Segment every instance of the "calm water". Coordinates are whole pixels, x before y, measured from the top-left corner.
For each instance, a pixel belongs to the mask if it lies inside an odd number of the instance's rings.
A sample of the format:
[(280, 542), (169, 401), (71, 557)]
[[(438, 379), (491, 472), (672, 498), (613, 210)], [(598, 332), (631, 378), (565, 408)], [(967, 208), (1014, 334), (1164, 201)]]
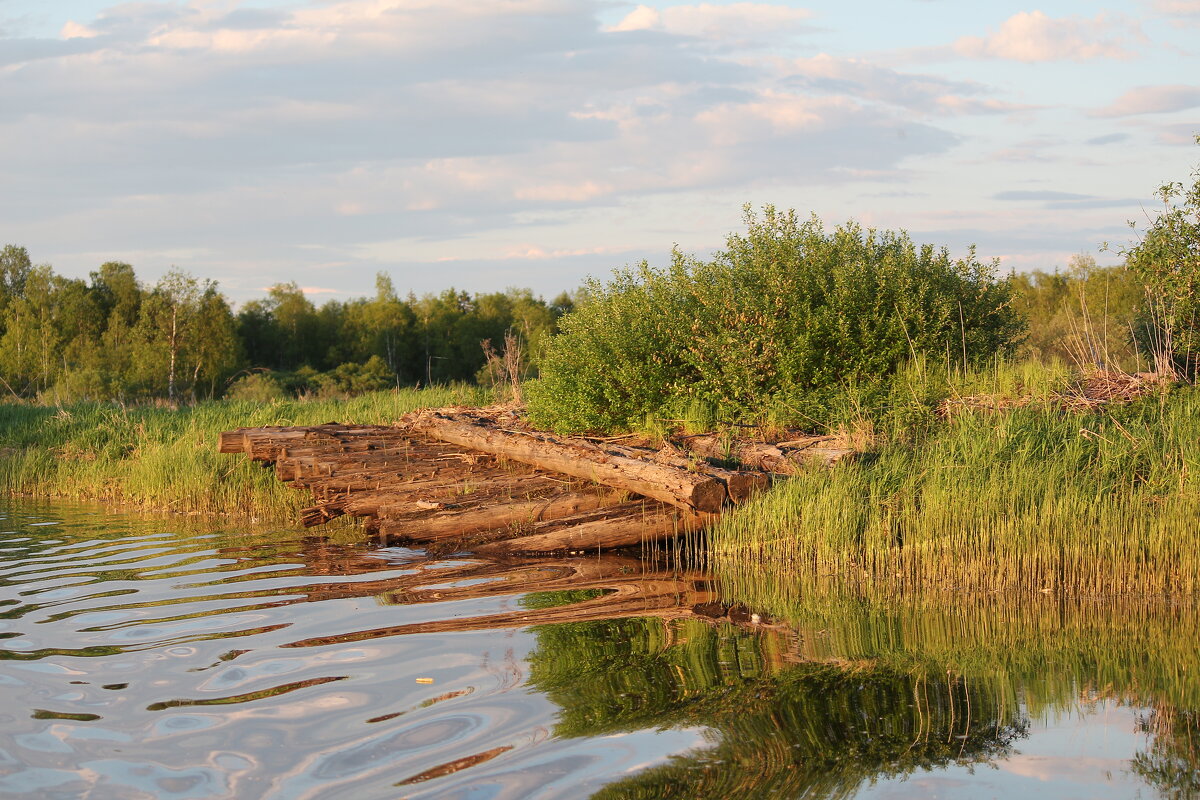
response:
[(1190, 797), (1200, 793), (1196, 614), (1178, 606), (1067, 603), (1039, 596), (1026, 604), (968, 603), (922, 608), (809, 596), (785, 619), (739, 607), (713, 576), (657, 570), (631, 559), (571, 559), (500, 564), (467, 558), (429, 559), (418, 551), (380, 547), (352, 529), (317, 536), (290, 531), (208, 531), (73, 508), (10, 504), (0, 513), (0, 796), (39, 798), (642, 798)]

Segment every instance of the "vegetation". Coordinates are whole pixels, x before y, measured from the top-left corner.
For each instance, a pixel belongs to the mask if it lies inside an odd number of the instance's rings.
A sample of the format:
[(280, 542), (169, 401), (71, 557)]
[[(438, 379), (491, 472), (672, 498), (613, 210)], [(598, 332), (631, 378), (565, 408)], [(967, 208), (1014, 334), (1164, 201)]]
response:
[(1147, 343), (1149, 336), (1142, 315), (1146, 294), (1145, 286), (1135, 273), (1122, 266), (1098, 267), (1093, 256), (1081, 254), (1072, 258), (1066, 269), (1049, 272), (1037, 270), (1013, 275), (1014, 309), (1027, 323), (1027, 331), (1018, 358), (1044, 364), (1056, 361), (1081, 367), (1143, 371), (1153, 367), (1153, 359), (1139, 343)]
[[(1200, 165), (1192, 173), (1193, 183), (1190, 188), (1179, 182), (1170, 182), (1160, 187), (1159, 192), (1164, 206), (1134, 246), (1124, 251), (1127, 265), (1147, 286), (1149, 301), (1146, 311), (1146, 324), (1151, 334), (1146, 344), (1156, 354), (1161, 369), (1169, 365), (1194, 377), (1200, 352)], [(1195, 138), (1200, 145), (1200, 134)]]
[(317, 309), (294, 282), (272, 286), (266, 298), (245, 303), (235, 314), (215, 283), (172, 270), (153, 286), (141, 285), (129, 263), (105, 262), (88, 282), (57, 276), (49, 265), (33, 266), (26, 249), (10, 244), (0, 251), (0, 386), (11, 399), (60, 404), (82, 401), (144, 402), (161, 398), (173, 403), (226, 396), (262, 400), (291, 396), (341, 397), (388, 388), (475, 380), (487, 361), (481, 342), (501, 342), (507, 333), (519, 340), (525, 355), (517, 373), (527, 374), (557, 318), (573, 306), (568, 294), (549, 304), (525, 290), (473, 295), (451, 289), (435, 296), (399, 298), (389, 277), (378, 275), (376, 297), (328, 302)]
[(461, 386), (371, 392), (348, 400), (304, 401), (205, 401), (176, 410), (153, 406), (122, 407), (91, 402), (56, 408), (23, 404), (0, 404), (0, 490), (6, 493), (105, 501), (184, 513), (220, 513), (291, 522), (308, 498), (276, 481), (272, 472), (243, 458), (234, 458), (216, 453), (218, 433), (236, 428), (269, 425), (314, 425), (332, 420), (365, 424), (389, 424), (406, 412), (419, 407), (487, 402), (487, 393), (477, 387)]
[(1014, 347), (1022, 324), (1012, 306), (1011, 285), (995, 276), (996, 264), (982, 265), (972, 253), (955, 261), (945, 249), (916, 245), (903, 233), (868, 231), (851, 222), (828, 234), (817, 218), (800, 223), (794, 211), (781, 212), (767, 206), (761, 219), (746, 209), (747, 234), (729, 236), (725, 250), (706, 263), (676, 252), (670, 269), (656, 270), (643, 263), (638, 269), (618, 272), (610, 284), (588, 283), (585, 303), (562, 322), (563, 333), (551, 341), (542, 363), (540, 379), (528, 386), (530, 414), (535, 423), (563, 431), (627, 429), (641, 424), (648, 415), (670, 415), (697, 403), (713, 407), (719, 415), (754, 421), (768, 408), (778, 420), (809, 423), (827, 418), (848, 387), (869, 391), (882, 385), (908, 359), (922, 355), (981, 364)]
[(877, 453), (833, 470), (799, 475), (774, 491), (726, 515), (709, 532), (710, 550), (719, 562), (771, 563), (804, 574), (842, 574), (859, 581), (925, 588), (995, 590), (1038, 589), (1105, 595), (1121, 592), (1200, 592), (1200, 562), (1195, 553), (1194, 522), (1200, 509), (1196, 467), (1200, 464), (1200, 390), (1188, 388), (1157, 392), (1125, 405), (1099, 406), (1100, 411), (1072, 414), (1050, 399), (1056, 385), (1053, 375), (1042, 375), (1043, 399), (1007, 409), (1005, 386), (1027, 388), (1038, 380), (1032, 370), (1001, 369), (957, 378), (962, 395), (975, 393), (989, 376), (995, 407), (961, 405), (943, 422), (929, 409), (929, 429), (915, 442), (884, 435)]
[(1196, 709), (1200, 707), (1193, 640), (1200, 620), (1194, 606), (1130, 601), (1069, 601), (1041, 595), (1016, 599), (987, 594), (946, 599), (911, 596), (906, 600), (818, 583), (765, 584), (757, 568), (717, 574), (729, 602), (765, 601), (783, 617), (760, 629), (683, 620), (629, 619), (535, 627), (538, 645), (530, 655), (530, 685), (560, 706), (553, 734), (562, 737), (608, 736), (638, 730), (682, 729), (702, 732), (700, 745), (598, 790), (594, 798), (793, 797), (851, 797), (866, 784), (952, 765), (987, 765), (1018, 751), (1032, 721), (1095, 708), (1101, 702), (1139, 707), (1147, 746), (1133, 758), (1133, 773), (1170, 796), (1185, 796), (1196, 784)]

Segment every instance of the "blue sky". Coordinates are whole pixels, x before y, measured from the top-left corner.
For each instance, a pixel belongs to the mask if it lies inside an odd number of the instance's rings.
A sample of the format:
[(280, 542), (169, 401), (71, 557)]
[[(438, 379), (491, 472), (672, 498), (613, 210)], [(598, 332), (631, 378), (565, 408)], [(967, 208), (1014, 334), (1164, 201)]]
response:
[(0, 0), (0, 241), (19, 244), (63, 274), (82, 277), (106, 260), (127, 260), (150, 282), (174, 265), (217, 281), (234, 300), (247, 300), (278, 281), (296, 280), (318, 300), (372, 292), (375, 272), (387, 271), (401, 291), (531, 289), (548, 296), (643, 258), (663, 264), (672, 245), (704, 255), (740, 226), (743, 204), (789, 206), (836, 224), (851, 218), (874, 227), (908, 229), (916, 239), (1001, 259), (1006, 269), (1053, 269), (1082, 251), (1111, 263), (1099, 244), (1128, 240), (1127, 219), (1146, 219), (1160, 182), (1185, 179), (1200, 156), (1200, 0), (1062, 1), (1030, 5), (912, 0), (853, 3), (625, 3), (584, 0), (201, 0), (112, 4), (102, 0)]

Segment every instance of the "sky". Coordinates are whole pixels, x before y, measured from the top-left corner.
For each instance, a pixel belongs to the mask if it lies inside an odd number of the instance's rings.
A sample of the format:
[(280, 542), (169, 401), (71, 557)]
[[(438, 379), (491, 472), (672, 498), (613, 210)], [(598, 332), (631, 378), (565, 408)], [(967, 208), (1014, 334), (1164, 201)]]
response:
[(663, 266), (673, 246), (704, 257), (743, 226), (743, 207), (769, 204), (819, 216), (830, 227), (852, 219), (870, 227), (908, 230), (914, 239), (1000, 261), (1004, 271), (1061, 268), (1078, 252), (1117, 264), (1102, 243), (1124, 244), (1158, 207), (1154, 189), (1168, 180), (1187, 181), (1200, 155), (1200, 0), (1052, 1), (1032, 5), (916, 0), (844, 2), (623, 3), (606, 0), (206, 0), (118, 3), (96, 0), (0, 0), (0, 244), (18, 244), (63, 275), (84, 278), (105, 261), (127, 261), (150, 284), (173, 266), (216, 281), (233, 301), (252, 299), (277, 282), (295, 281), (317, 302), (373, 293), (377, 272), (389, 273), (398, 291), (422, 294), (453, 287), (477, 293), (522, 286), (548, 298), (642, 259)]

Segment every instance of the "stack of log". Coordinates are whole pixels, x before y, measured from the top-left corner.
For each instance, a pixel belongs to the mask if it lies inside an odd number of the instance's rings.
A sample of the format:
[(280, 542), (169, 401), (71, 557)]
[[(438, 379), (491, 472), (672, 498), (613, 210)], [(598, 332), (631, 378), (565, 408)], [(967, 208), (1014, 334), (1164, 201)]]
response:
[[(241, 454), (273, 466), (280, 479), (313, 494), (316, 503), (302, 511), (301, 523), (312, 527), (346, 514), (366, 519), (368, 527), (389, 541), (497, 554), (594, 551), (634, 545), (703, 529), (726, 505), (741, 503), (770, 484), (772, 474), (788, 473), (807, 463), (830, 464), (850, 453), (820, 440), (782, 446), (757, 443), (728, 444), (715, 437), (685, 437), (658, 450), (610, 441), (559, 437), (529, 429), (512, 413), (442, 408), (412, 413), (393, 426), (354, 426), (331, 424), (307, 427), (244, 428), (220, 434), (219, 451)], [(750, 468), (723, 467), (732, 460)]]

